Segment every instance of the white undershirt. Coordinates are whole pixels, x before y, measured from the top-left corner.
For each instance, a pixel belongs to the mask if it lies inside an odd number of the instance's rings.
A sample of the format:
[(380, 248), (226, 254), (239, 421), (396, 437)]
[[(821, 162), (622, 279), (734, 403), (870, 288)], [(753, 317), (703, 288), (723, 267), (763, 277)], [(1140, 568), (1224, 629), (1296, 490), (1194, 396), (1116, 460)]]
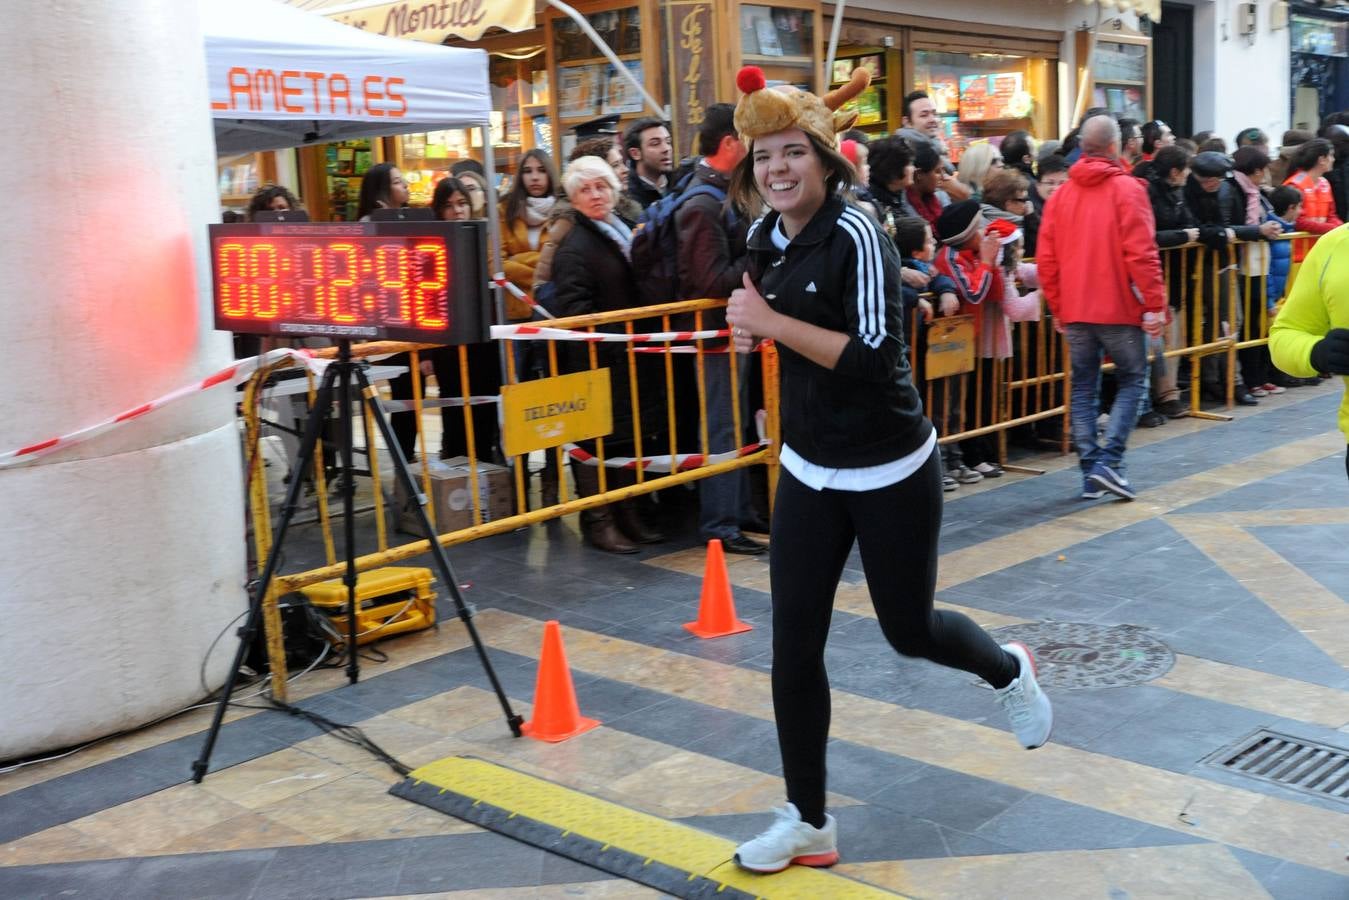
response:
[[(927, 439), (920, 448), (895, 460), (873, 466), (849, 468), (832, 468), (811, 463), (784, 444), (779, 455), (781, 465), (803, 484), (817, 491), (827, 489), (857, 492), (881, 489), (898, 483), (909, 477), (926, 463), (937, 443), (936, 431), (931, 430)], [(791, 241), (782, 230), (782, 222), (780, 217), (769, 237), (778, 251), (785, 251)]]

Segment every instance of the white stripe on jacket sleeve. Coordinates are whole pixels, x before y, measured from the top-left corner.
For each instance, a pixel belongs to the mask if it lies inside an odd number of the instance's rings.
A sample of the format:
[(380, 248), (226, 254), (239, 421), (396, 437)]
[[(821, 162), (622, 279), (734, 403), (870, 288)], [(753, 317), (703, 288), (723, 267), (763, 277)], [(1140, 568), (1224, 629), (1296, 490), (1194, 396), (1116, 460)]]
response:
[(840, 227), (854, 240), (856, 255), (857, 315), (859, 336), (867, 346), (873, 349), (879, 347), (886, 337), (885, 326), (884, 265), (877, 232), (861, 211), (846, 208), (838, 220)]

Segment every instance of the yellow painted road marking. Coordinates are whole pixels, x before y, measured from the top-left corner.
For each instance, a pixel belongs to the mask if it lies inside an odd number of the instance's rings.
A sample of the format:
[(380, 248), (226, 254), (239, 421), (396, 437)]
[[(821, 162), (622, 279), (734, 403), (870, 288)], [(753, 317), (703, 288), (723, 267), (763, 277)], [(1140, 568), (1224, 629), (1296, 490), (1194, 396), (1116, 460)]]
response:
[(858, 878), (918, 896), (959, 898), (963, 900), (990, 900), (1011, 897), (1190, 897), (1258, 899), (1271, 896), (1227, 849), (1213, 844), (1192, 845), (1084, 851), (1061, 851), (846, 864), (841, 868)]
[[(1166, 674), (1147, 683), (1179, 692), (1270, 714), (1337, 729), (1349, 723), (1349, 693), (1320, 685), (1188, 655), (1176, 653), (1174, 667)], [(941, 608), (962, 612), (985, 628), (998, 628), (1032, 621), (942, 602)], [(862, 586), (840, 586), (839, 595), (847, 598), (848, 611), (860, 616), (875, 617), (866, 588)]]
[(1344, 639), (1349, 633), (1349, 604), (1281, 556), (1260, 540), (1242, 528), (1205, 521), (1197, 517), (1177, 517), (1170, 522), (1186, 539), (1216, 562), (1246, 589), (1261, 600), (1314, 644), (1342, 666), (1349, 666), (1349, 646)]

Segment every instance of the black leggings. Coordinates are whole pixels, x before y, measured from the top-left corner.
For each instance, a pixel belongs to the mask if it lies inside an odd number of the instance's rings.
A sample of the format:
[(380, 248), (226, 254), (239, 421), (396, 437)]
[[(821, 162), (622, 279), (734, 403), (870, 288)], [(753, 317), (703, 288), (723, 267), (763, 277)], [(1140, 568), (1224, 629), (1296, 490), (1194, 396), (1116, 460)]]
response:
[(936, 448), (922, 468), (897, 484), (866, 492), (811, 489), (782, 469), (773, 514), (770, 554), (773, 616), (773, 701), (788, 797), (805, 820), (819, 827), (824, 819), (826, 749), (830, 720), (830, 696), (824, 656), (835, 592), (845, 563), (856, 538), (877, 619), (888, 642), (903, 656), (919, 657), (976, 674), (995, 687), (1004, 687), (1018, 675), (1018, 662), (977, 625), (963, 614), (933, 610), (942, 508), (941, 460)]

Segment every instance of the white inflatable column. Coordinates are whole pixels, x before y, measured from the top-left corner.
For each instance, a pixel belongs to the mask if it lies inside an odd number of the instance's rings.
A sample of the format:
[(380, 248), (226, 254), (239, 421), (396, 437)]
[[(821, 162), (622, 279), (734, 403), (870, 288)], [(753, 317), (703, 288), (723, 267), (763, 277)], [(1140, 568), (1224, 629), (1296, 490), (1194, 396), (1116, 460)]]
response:
[[(212, 331), (205, 224), (219, 219), (203, 45), (195, 3), (178, 0), (9, 0), (0, 32), (0, 56), (8, 73), (0, 87), (6, 130), (24, 150), (0, 168), (0, 335), (0, 449), (7, 450), (61, 435), (139, 405), (229, 364), (229, 336)], [(203, 697), (199, 667), (212, 641), (246, 607), (242, 473), (230, 387), (218, 387), (28, 466), (0, 472), (0, 760), (31, 754), (137, 726)], [(210, 689), (220, 686), (236, 644), (232, 629), (212, 654), (205, 678)]]

